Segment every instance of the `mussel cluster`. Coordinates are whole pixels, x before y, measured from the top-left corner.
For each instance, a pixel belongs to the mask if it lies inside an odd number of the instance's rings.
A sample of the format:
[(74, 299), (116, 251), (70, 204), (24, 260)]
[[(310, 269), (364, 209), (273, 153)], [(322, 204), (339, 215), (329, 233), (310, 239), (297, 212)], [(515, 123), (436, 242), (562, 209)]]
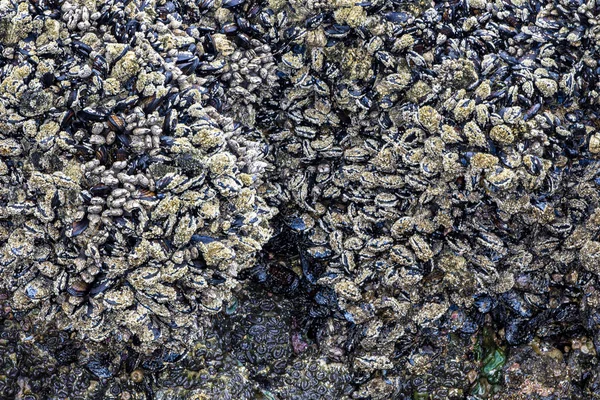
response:
[(600, 395), (597, 352), (600, 348), (600, 121), (600, 5), (594, 0), (446, 0), (286, 0), (39, 0), (24, 2), (0, 0), (0, 301), (0, 398), (39, 399), (335, 399), (432, 399), (589, 398)]
[[(592, 55), (597, 44), (594, 17), (598, 11), (596, 3), (536, 3), (437, 2), (416, 16), (387, 4), (362, 4), (322, 12), (318, 23), (297, 27), (303, 34), (286, 42), (279, 66), (284, 83), (281, 104), (267, 111), (267, 125), (257, 124), (269, 133), (281, 202), (291, 210), (287, 216), (303, 237), (305, 258), (322, 266), (316, 284), (334, 288), (346, 320), (365, 329), (355, 368), (386, 370), (392, 369), (395, 343), (408, 334), (437, 328), (453, 307), (474, 309), (479, 298), (487, 297), (506, 326), (506, 341), (513, 346), (531, 340), (539, 323), (544, 327), (575, 300), (562, 289), (570, 272), (578, 275), (576, 285), (586, 285), (597, 271), (596, 212), (598, 205), (596, 127), (597, 62)], [(463, 329), (473, 329), (466, 318)]]
[(149, 348), (183, 342), (197, 331), (198, 316), (219, 311), (230, 290), (237, 285), (236, 276), (241, 269), (252, 265), (254, 255), (270, 237), (269, 220), (276, 212), (257, 191), (262, 183), (267, 149), (259, 134), (222, 113), (224, 89), (216, 74), (231, 73), (224, 54), (217, 39), (193, 29), (180, 30), (181, 23), (164, 21), (168, 13), (143, 13), (143, 9), (121, 2), (94, 5), (63, 3), (60, 8), (22, 3), (2, 19), (10, 25), (20, 10), (29, 13), (35, 26), (4, 46), (3, 75), (5, 173), (2, 177), (3, 205), (2, 286), (11, 292), (13, 311), (38, 310), (40, 321), (57, 320), (59, 327), (77, 330), (83, 338), (100, 341), (112, 336)]

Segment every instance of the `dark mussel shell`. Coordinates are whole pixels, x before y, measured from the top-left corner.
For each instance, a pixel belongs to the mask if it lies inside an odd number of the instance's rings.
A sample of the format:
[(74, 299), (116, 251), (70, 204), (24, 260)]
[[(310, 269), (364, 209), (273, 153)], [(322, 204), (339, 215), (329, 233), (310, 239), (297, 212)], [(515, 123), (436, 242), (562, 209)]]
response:
[(95, 153), (96, 159), (98, 159), (102, 165), (106, 165), (109, 159), (109, 149), (104, 145), (103, 145), (96, 149)]
[(306, 28), (310, 30), (313, 30), (317, 28), (323, 23), (325, 15), (324, 13), (320, 13), (307, 19), (305, 23)]
[(71, 236), (74, 237), (79, 235), (85, 231), (88, 227), (89, 226), (89, 222), (86, 218), (79, 221), (73, 222), (72, 227), (72, 232)]
[(108, 127), (112, 130), (116, 132), (124, 132), (126, 125), (125, 119), (124, 118), (120, 116), (115, 114), (112, 114), (108, 116), (107, 123)]
[(196, 3), (198, 7), (205, 10), (210, 8), (214, 6), (214, 4), (215, 0), (200, 0), (196, 2)]
[(271, 264), (268, 268), (268, 278), (267, 282), (271, 290), (277, 293), (293, 293), (299, 286), (300, 280), (297, 274), (292, 270), (278, 263), (276, 264)]
[(93, 186), (89, 189), (90, 193), (94, 196), (107, 196), (112, 190), (112, 188), (108, 186), (100, 184)]
[(87, 363), (86, 368), (94, 375), (100, 379), (104, 379), (109, 378), (113, 376), (113, 374), (109, 368), (110, 363), (105, 360), (92, 360)]
[(222, 7), (225, 8), (232, 8), (237, 7), (245, 3), (245, 0), (224, 0), (222, 4)]
[(67, 291), (71, 296), (78, 297), (82, 297), (86, 295), (89, 288), (89, 285), (83, 281), (79, 279), (77, 279), (68, 285)]
[(351, 29), (349, 26), (345, 25), (333, 24), (333, 25), (325, 29), (325, 32), (326, 36), (337, 39), (340, 39), (346, 37), (350, 33)]
[(93, 50), (90, 46), (82, 42), (78, 41), (74, 41), (73, 40), (72, 45), (77, 54), (78, 54), (84, 57), (88, 57)]
[(97, 55), (94, 59), (92, 67), (92, 70), (96, 73), (101, 77), (105, 78), (108, 72), (108, 64), (106, 60), (103, 56), (99, 55)]
[(110, 114), (106, 110), (100, 109), (94, 109), (87, 107), (77, 113), (78, 118), (82, 120), (87, 121), (101, 122), (107, 120)]
[(55, 82), (55, 78), (54, 74), (50, 72), (47, 72), (43, 74), (41, 78), (41, 81), (45, 88), (49, 87)]

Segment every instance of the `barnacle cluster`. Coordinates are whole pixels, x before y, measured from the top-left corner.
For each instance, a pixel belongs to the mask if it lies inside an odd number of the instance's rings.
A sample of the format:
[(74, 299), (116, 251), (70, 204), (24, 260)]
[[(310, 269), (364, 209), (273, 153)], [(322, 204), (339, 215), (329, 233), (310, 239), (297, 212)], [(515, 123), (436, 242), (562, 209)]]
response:
[[(253, 256), (270, 237), (269, 220), (277, 210), (267, 205), (258, 190), (267, 163), (263, 161), (266, 149), (258, 134), (221, 113), (221, 83), (213, 74), (227, 68), (224, 58), (204, 49), (214, 45), (222, 55), (219, 44), (199, 42), (197, 32), (183, 32), (175, 21), (166, 25), (160, 16), (168, 10), (129, 6), (125, 3), (76, 4), (66, 3), (55, 9), (55, 16), (22, 2), (2, 19), (10, 25), (19, 11), (38, 13), (37, 26), (21, 44), (5, 42), (2, 90), (4, 121), (2, 194), (4, 227), (2, 253), (3, 277), (2, 287), (12, 292), (14, 311), (39, 310), (40, 320), (58, 319), (60, 328), (68, 327), (97, 342), (114, 335), (150, 348), (195, 334), (198, 315), (219, 311), (230, 290), (237, 285), (236, 277), (241, 269), (253, 264)], [(242, 55), (229, 53), (239, 62)]]
[(231, 320), (232, 325), (222, 329), (226, 336), (231, 336), (231, 347), (237, 359), (242, 361), (249, 367), (255, 368), (254, 374), (268, 375), (272, 371), (280, 373), (284, 370), (293, 351), (290, 334), (291, 318), (289, 313), (292, 308), (285, 299), (281, 300), (284, 304), (269, 298), (261, 299), (251, 299), (241, 302)]
[[(482, 4), (436, 2), (419, 15), (388, 6), (371, 14), (369, 6), (358, 27), (339, 19), (342, 12), (322, 13), (318, 24), (306, 24), (306, 34), (296, 38), (282, 56), (280, 67), (284, 81), (282, 106), (269, 111), (271, 118), (263, 127), (276, 147), (271, 155), (286, 214), (301, 232), (307, 259), (322, 266), (316, 284), (334, 288), (345, 319), (364, 328), (364, 337), (356, 353), (356, 369), (388, 371), (394, 367), (395, 344), (406, 336), (430, 330), (438, 332), (454, 306), (469, 311), (485, 295), (502, 307), (502, 320), (507, 323), (506, 340), (513, 345), (530, 341), (536, 330), (526, 327), (541, 309), (548, 316), (564, 306), (565, 292), (552, 286), (561, 286), (565, 275), (573, 271), (594, 280), (596, 260), (595, 217), (598, 204), (595, 155), (597, 62), (591, 54), (596, 39), (592, 37), (595, 3), (539, 4), (535, 2)], [(347, 63), (337, 51), (359, 59)], [(365, 61), (369, 71), (356, 73)]]
[(112, 0), (24, 1), (0, 0), (0, 301), (0, 394), (2, 398), (227, 399), (420, 399), (589, 398), (600, 395), (596, 352), (600, 350), (599, 324), (600, 224), (599, 42), (600, 6), (593, 0), (454, 0), (448, 1), (352, 0)]

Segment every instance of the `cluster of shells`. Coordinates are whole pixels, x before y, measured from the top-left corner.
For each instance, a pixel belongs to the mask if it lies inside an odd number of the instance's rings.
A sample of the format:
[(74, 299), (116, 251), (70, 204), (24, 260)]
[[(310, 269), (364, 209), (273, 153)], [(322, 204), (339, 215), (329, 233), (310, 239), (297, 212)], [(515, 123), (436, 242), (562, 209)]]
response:
[[(266, 111), (269, 140), (275, 148), (271, 155), (281, 190), (280, 203), (289, 205), (284, 217), (302, 237), (306, 262), (319, 265), (315, 284), (334, 288), (345, 319), (364, 328), (363, 340), (355, 353), (355, 369), (390, 371), (399, 341), (428, 329), (437, 330), (454, 309), (469, 310), (488, 300), (502, 307), (500, 318), (506, 325), (506, 341), (513, 345), (529, 342), (536, 330), (527, 323), (541, 311), (550, 319), (570, 302), (580, 303), (558, 287), (591, 285), (598, 272), (599, 245), (595, 237), (598, 213), (598, 159), (597, 104), (598, 64), (594, 55), (598, 45), (597, 6), (595, 2), (438, 2), (416, 15), (375, 2), (322, 11), (296, 30), (302, 31), (286, 42), (279, 66), (285, 84), (280, 105)], [(460, 329), (473, 329), (463, 311), (457, 316)]]
[[(30, 4), (22, 2), (4, 11), (2, 105), (3, 120), (2, 231), (3, 287), (12, 293), (12, 309), (19, 312), (36, 309), (41, 321), (59, 320), (59, 328), (71, 328), (90, 340), (101, 341), (111, 336), (151, 348), (180, 341), (198, 331), (197, 316), (218, 311), (236, 284), (238, 271), (252, 264), (254, 255), (270, 237), (269, 220), (276, 212), (258, 192), (267, 163), (263, 160), (267, 151), (258, 134), (222, 113), (223, 89), (216, 74), (224, 74), (232, 68), (219, 50), (218, 37), (201, 36), (197, 29), (184, 30), (165, 8), (143, 12), (143, 6), (118, 2), (65, 3), (53, 10), (50, 4)], [(238, 63), (247, 59), (238, 52), (228, 52)], [(21, 27), (15, 22), (22, 13), (28, 27)], [(262, 80), (258, 72), (244, 76)], [(273, 62), (260, 67), (274, 69)]]
[[(600, 6), (593, 0), (412, 1), (290, 0), (106, 1), (86, 0), (17, 2), (0, 0), (0, 299), (7, 301), (1, 318), (28, 321), (59, 336), (68, 331), (80, 340), (153, 358), (127, 365), (85, 357), (85, 373), (103, 384), (84, 388), (87, 397), (124, 398), (121, 389), (110, 396), (110, 385), (122, 378), (142, 398), (178, 398), (384, 399), (391, 398), (491, 398), (498, 392), (503, 364), (507, 387), (519, 388), (524, 380), (510, 366), (522, 364), (540, 376), (529, 394), (541, 396), (596, 393), (598, 375), (587, 370), (600, 350), (598, 276), (600, 272), (600, 167), (599, 96)], [(4, 354), (14, 354), (14, 326), (8, 323)], [(498, 328), (496, 335), (484, 334), (484, 326)], [(554, 369), (543, 370), (537, 365), (550, 360)], [(516, 349), (506, 362), (506, 345)], [(157, 357), (168, 369), (152, 367)], [(38, 390), (20, 388), (22, 397)]]

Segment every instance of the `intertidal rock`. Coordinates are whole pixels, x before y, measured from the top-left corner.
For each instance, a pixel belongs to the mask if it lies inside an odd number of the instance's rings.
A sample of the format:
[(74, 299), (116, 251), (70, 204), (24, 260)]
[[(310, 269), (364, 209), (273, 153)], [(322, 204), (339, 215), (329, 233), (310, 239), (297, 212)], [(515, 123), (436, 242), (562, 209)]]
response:
[(213, 399), (413, 399), (586, 398), (598, 396), (600, 240), (600, 172), (598, 29), (599, 4), (591, 0), (520, 1), (282, 0), (0, 1), (0, 349), (0, 397), (24, 399)]

